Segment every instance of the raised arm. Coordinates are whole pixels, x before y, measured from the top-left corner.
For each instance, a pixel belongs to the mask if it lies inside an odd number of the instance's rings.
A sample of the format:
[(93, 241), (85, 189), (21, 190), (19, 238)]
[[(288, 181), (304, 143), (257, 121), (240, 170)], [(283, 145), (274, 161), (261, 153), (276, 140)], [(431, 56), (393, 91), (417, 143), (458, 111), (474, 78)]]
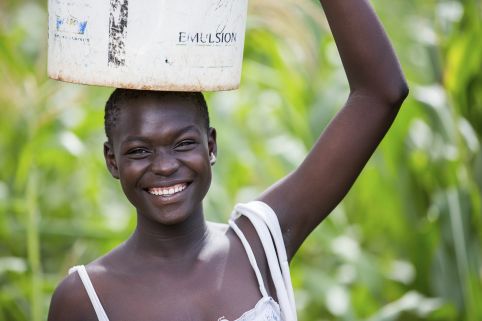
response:
[(302, 164), (293, 172), (267, 190), (260, 198), (274, 209), (278, 216), (281, 224), (290, 259), (308, 235), (334, 208), (346, 194), (392, 123), (403, 101), (408, 93), (408, 88), (396, 57), (388, 39), (374, 11), (367, 0), (320, 0), (325, 12), (343, 63), (350, 87), (350, 92), (344, 107), (334, 118), (322, 134)]

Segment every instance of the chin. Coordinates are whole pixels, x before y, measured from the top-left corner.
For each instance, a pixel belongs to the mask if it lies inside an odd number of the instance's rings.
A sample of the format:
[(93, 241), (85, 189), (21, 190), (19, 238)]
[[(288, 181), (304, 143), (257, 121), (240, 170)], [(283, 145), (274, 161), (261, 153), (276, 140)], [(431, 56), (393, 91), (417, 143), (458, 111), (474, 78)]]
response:
[(182, 206), (185, 204), (171, 204), (161, 207), (163, 208), (157, 208), (140, 211), (138, 211), (139, 215), (150, 220), (162, 225), (169, 226), (174, 226), (182, 224), (196, 218), (194, 217), (203, 211), (201, 207), (201, 211), (195, 209), (189, 206)]

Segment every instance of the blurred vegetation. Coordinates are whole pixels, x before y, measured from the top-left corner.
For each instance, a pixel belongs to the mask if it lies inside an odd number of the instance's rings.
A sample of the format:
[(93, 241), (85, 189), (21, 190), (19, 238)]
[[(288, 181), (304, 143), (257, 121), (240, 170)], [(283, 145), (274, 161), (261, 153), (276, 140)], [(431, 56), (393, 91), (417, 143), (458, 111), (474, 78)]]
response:
[[(375, 0), (374, 4), (394, 44), (411, 87), (411, 93), (391, 130), (344, 201), (312, 235), (298, 253), (292, 269), (300, 320), (482, 320), (482, 151), (482, 5), (480, 0)], [(103, 131), (103, 105), (111, 89), (60, 83), (46, 79), (47, 1), (3, 0), (0, 4), (0, 149), (0, 321), (45, 320), (51, 293), (70, 266), (87, 262), (111, 249), (130, 233), (135, 223), (132, 209), (123, 197), (120, 189), (105, 169), (102, 155)], [(212, 189), (206, 201), (208, 219), (225, 221), (234, 203), (249, 200), (296, 166), (347, 96), (347, 85), (334, 44), (318, 3), (310, 0), (251, 0), (242, 83), (238, 91), (208, 94), (212, 120), (219, 132), (219, 155)]]

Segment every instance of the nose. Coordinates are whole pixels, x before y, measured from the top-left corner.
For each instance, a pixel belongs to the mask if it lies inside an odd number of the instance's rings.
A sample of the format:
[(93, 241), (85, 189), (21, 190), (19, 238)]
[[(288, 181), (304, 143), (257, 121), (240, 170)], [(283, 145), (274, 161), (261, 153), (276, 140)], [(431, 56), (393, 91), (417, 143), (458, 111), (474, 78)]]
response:
[(159, 175), (167, 177), (171, 175), (176, 172), (179, 167), (179, 162), (176, 157), (167, 152), (157, 152), (151, 164), (151, 171), (157, 175)]

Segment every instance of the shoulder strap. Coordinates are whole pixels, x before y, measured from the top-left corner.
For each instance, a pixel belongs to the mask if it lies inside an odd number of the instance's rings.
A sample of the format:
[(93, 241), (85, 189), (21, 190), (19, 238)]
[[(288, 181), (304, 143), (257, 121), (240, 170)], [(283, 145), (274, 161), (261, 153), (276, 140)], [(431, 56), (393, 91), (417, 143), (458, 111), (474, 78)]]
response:
[(91, 281), (88, 275), (84, 265), (74, 266), (69, 270), (69, 274), (74, 273), (72, 272), (77, 271), (85, 288), (96, 313), (97, 317), (99, 321), (109, 321), (104, 309), (101, 304), (99, 299), (94, 289)]
[(232, 215), (233, 220), (243, 215), (249, 219), (255, 228), (263, 246), (268, 263), (271, 276), (275, 286), (278, 299), (284, 319), (286, 321), (296, 321), (297, 319), (293, 290), (290, 275), (287, 257), (281, 230), (277, 217), (273, 210), (265, 203), (258, 201), (236, 205)]
[(241, 241), (246, 252), (251, 265), (256, 275), (259, 286), (260, 291), (263, 297), (268, 297), (268, 293), (267, 292), (258, 266), (256, 262), (256, 259), (253, 253), (250, 245), (243, 233), (238, 227), (233, 220), (229, 220), (229, 224), (233, 229)]

